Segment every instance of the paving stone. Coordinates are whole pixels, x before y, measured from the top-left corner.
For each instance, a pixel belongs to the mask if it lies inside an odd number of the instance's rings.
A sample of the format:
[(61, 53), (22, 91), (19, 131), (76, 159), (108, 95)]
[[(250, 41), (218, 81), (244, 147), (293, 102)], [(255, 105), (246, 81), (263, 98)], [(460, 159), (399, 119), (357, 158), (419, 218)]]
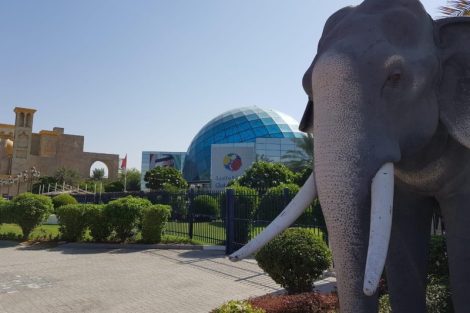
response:
[(220, 251), (174, 250), (85, 249), (63, 245), (56, 247), (22, 247), (0, 242), (0, 313), (33, 312), (57, 313), (68, 312), (124, 312), (205, 313), (231, 299), (244, 299), (281, 290), (252, 260), (231, 263)]

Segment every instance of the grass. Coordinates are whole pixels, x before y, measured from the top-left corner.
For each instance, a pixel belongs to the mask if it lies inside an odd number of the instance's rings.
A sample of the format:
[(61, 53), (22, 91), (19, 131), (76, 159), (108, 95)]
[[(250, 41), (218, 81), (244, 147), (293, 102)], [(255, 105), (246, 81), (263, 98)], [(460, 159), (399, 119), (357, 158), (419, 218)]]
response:
[[(31, 233), (29, 237), (30, 240), (52, 240), (59, 237), (60, 234), (58, 225), (40, 225), (34, 229)], [(14, 224), (0, 224), (0, 236), (13, 239), (22, 238), (22, 230), (18, 225)]]
[[(38, 240), (45, 241), (58, 240), (60, 237), (59, 225), (40, 225), (33, 230), (29, 237), (29, 240)], [(22, 231), (20, 227), (16, 224), (0, 224), (0, 239), (17, 240), (22, 240)], [(201, 240), (191, 239), (186, 237), (170, 235), (163, 235), (161, 243), (166, 244), (185, 244), (202, 245), (207, 243)], [(93, 239), (88, 229), (83, 237), (83, 242), (89, 242), (93, 241)], [(134, 241), (138, 243), (141, 239), (141, 235), (140, 232), (136, 234)]]
[[(195, 222), (193, 225), (193, 239), (206, 244), (216, 244), (223, 245), (226, 237), (226, 231), (222, 221), (215, 221), (211, 222)], [(166, 228), (166, 232), (167, 234), (180, 237), (184, 234), (189, 234), (189, 223), (185, 222), (168, 222)]]

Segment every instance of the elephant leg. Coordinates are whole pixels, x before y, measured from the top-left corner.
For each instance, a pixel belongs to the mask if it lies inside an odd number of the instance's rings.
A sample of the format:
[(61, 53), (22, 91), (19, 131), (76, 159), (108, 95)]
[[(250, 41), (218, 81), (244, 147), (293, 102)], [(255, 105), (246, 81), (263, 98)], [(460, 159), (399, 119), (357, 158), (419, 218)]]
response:
[(468, 206), (470, 202), (470, 195), (466, 195), (458, 194), (440, 201), (441, 209), (446, 229), (446, 237), (449, 262), (450, 282), (455, 313), (470, 312), (470, 218), (470, 210)]
[(387, 259), (386, 268), (387, 280), (393, 312), (406, 313), (427, 313), (425, 296), (427, 270), (432, 212), (437, 203), (433, 198), (425, 197), (408, 192), (397, 186), (395, 192), (393, 218), (391, 237)]

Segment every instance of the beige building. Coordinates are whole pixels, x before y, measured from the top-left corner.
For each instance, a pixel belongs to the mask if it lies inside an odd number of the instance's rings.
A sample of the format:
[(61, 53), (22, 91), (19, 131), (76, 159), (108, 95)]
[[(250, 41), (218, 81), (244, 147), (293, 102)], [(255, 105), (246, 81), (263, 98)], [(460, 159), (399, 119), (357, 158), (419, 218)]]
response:
[[(15, 177), (22, 172), (27, 171), (34, 167), (40, 172), (41, 176), (53, 176), (57, 170), (62, 167), (75, 170), (84, 178), (89, 178), (91, 166), (97, 161), (100, 161), (107, 165), (109, 178), (113, 179), (117, 178), (118, 172), (119, 156), (114, 154), (108, 154), (84, 152), (84, 136), (65, 134), (63, 128), (54, 127), (53, 130), (43, 130), (38, 133), (32, 133), (34, 117), (36, 110), (32, 109), (16, 107), (14, 110), (16, 116), (14, 125), (6, 124), (0, 124), (0, 179), (4, 182), (10, 177)], [(0, 185), (1, 190), (0, 193), (13, 195), (17, 193), (18, 188), (8, 188), (8, 193), (5, 185)], [(20, 187), (21, 191), (25, 191), (27, 186)]]

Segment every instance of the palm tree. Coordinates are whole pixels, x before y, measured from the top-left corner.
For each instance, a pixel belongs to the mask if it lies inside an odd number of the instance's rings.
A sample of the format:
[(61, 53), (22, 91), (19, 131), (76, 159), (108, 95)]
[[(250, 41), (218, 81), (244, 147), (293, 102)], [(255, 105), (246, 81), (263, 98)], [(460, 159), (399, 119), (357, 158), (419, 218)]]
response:
[(313, 135), (309, 133), (304, 137), (296, 140), (297, 149), (287, 151), (285, 155), (282, 158), (287, 166), (292, 170), (296, 172), (307, 168), (311, 168), (313, 163)]
[(439, 9), (440, 13), (441, 13), (446, 17), (447, 17), (470, 16), (470, 0), (448, 0), (447, 5), (445, 6), (441, 6)]

